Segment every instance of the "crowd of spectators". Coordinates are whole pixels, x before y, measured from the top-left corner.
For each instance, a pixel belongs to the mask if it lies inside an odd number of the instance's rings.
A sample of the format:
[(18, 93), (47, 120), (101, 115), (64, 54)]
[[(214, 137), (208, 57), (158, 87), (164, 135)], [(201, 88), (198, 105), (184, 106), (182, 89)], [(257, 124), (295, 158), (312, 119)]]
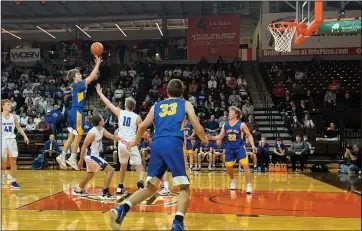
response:
[(71, 94), (70, 82), (67, 78), (67, 70), (75, 66), (79, 67), (84, 75), (90, 72), (91, 66), (84, 63), (73, 63), (62, 66), (58, 65), (53, 65), (49, 67), (44, 67), (39, 62), (33, 67), (22, 67), (9, 63), (2, 63), (1, 92), (2, 98), (10, 99), (12, 103), (12, 112), (17, 116), (21, 127), (23, 127), (26, 133), (34, 134), (39, 133), (44, 134), (45, 140), (51, 134), (55, 134), (62, 129), (65, 125), (67, 110), (70, 106), (71, 102)]

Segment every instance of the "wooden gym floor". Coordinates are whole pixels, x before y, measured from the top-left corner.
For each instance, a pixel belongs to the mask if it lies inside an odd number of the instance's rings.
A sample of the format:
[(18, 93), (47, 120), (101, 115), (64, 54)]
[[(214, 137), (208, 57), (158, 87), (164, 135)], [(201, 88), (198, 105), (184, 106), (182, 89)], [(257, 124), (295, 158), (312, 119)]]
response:
[[(333, 181), (327, 178), (339, 179), (337, 175), (329, 174), (326, 178), (319, 175), (313, 175), (273, 173), (254, 173), (252, 177), (254, 192), (251, 196), (247, 196), (241, 189), (245, 189), (244, 173), (236, 173), (237, 185), (238, 190), (232, 192), (228, 190), (229, 184), (228, 174), (221, 172), (211, 173), (193, 173), (190, 177), (192, 184), (192, 190), (189, 209), (185, 220), (185, 224), (188, 230), (323, 230), (361, 230), (361, 205), (360, 188), (350, 185), (361, 181), (357, 176), (357, 181), (346, 181), (337, 186), (333, 186)], [(123, 198), (119, 197), (117, 201), (105, 202), (101, 201), (98, 196), (102, 191), (104, 173), (98, 173), (87, 188), (90, 198), (86, 199), (72, 195), (72, 190), (83, 176), (85, 172), (50, 170), (37, 171), (27, 170), (18, 170), (18, 181), (22, 188), (18, 190), (11, 190), (8, 184), (2, 185), (2, 230), (109, 230), (109, 210), (122, 202)], [(156, 195), (139, 205), (133, 208), (123, 223), (122, 230), (170, 230), (175, 211), (175, 203), (177, 199), (177, 189), (172, 187), (173, 195), (165, 197)], [(135, 191), (136, 176), (134, 172), (127, 172), (125, 187), (131, 191)], [(114, 192), (118, 182), (119, 173), (117, 172), (112, 180), (111, 191)], [(342, 189), (346, 186), (350, 192)]]

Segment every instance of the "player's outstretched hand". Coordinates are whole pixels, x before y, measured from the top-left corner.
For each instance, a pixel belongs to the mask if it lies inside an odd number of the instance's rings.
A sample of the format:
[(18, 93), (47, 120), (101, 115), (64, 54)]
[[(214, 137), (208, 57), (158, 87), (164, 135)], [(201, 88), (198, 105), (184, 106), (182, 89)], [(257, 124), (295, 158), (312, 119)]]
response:
[(81, 159), (78, 161), (78, 165), (79, 169), (83, 169), (84, 161), (85, 160)]
[(252, 146), (252, 149), (254, 153), (257, 153), (257, 148), (254, 146)]
[(207, 134), (206, 137), (206, 139), (211, 140), (215, 139), (212, 137), (214, 136), (212, 136), (209, 134)]
[(28, 145), (29, 144), (29, 140), (27, 136), (25, 136), (24, 139), (24, 143)]
[(208, 145), (209, 144), (209, 140), (208, 136), (205, 136), (205, 137), (202, 142), (203, 142), (204, 145)]
[(137, 146), (137, 143), (134, 141), (129, 141), (127, 144), (128, 149), (133, 148), (131, 147)]
[(96, 90), (98, 94), (101, 94), (102, 93), (102, 89), (99, 83), (96, 85)]
[(98, 63), (98, 65), (103, 61), (101, 56), (96, 56), (95, 54), (95, 59), (94, 59), (96, 66)]

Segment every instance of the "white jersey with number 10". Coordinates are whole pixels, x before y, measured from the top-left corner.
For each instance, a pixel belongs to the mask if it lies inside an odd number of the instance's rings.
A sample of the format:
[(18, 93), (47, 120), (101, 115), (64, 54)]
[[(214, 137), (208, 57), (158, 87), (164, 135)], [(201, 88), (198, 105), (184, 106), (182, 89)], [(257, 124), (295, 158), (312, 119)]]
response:
[(136, 113), (124, 110), (121, 110), (119, 120), (118, 136), (128, 141), (133, 140), (135, 139), (137, 130), (137, 119), (140, 117)]

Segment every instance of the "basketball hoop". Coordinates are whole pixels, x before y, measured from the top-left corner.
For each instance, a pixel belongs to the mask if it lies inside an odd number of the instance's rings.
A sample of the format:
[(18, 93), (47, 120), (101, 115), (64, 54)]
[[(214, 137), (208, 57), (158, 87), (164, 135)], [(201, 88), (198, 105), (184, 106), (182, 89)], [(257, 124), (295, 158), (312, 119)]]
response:
[(275, 48), (276, 51), (281, 52), (290, 52), (294, 34), (295, 34), (298, 24), (299, 23), (291, 22), (276, 22), (268, 25), (268, 29), (271, 33), (274, 38)]

